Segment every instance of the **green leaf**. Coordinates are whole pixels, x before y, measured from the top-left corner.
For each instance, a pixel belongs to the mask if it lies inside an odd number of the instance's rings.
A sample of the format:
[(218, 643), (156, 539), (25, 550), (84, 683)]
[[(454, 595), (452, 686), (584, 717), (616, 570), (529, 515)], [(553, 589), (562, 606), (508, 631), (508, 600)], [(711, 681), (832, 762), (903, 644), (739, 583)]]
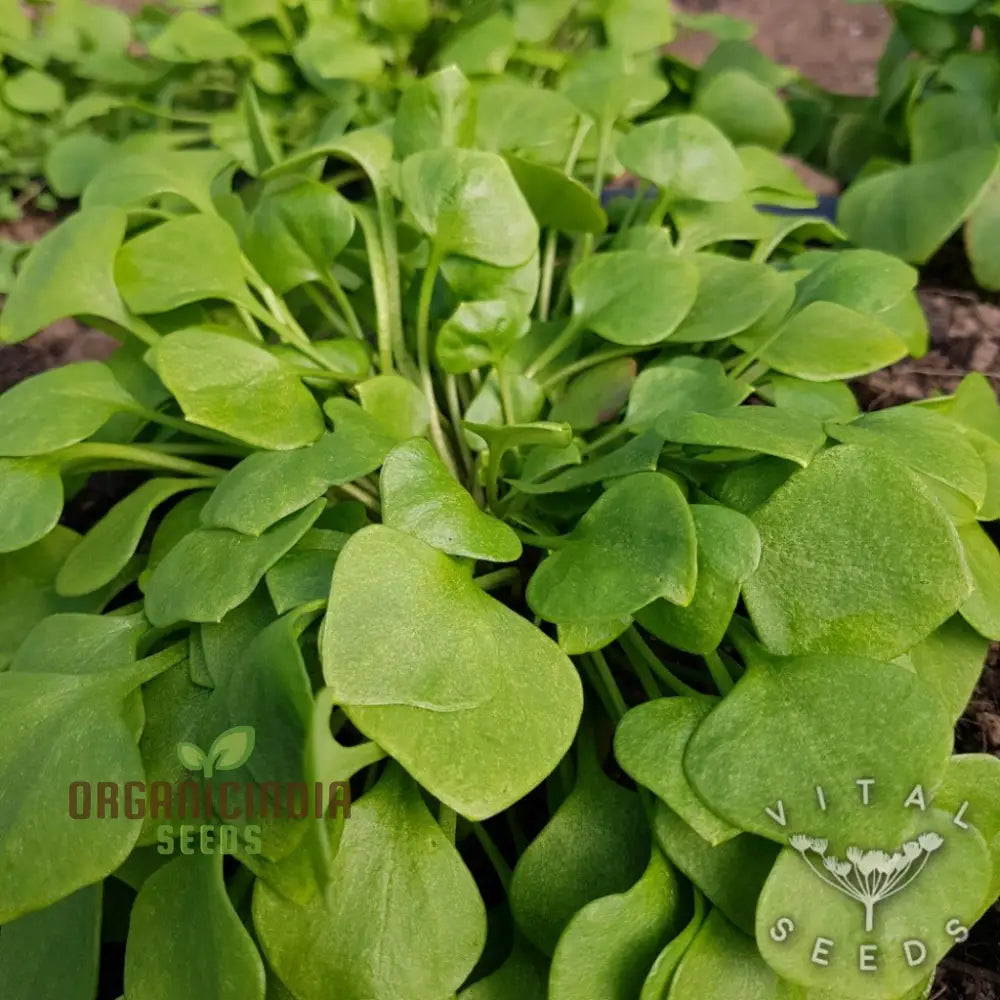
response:
[(994, 145), (987, 148), (963, 149), (931, 162), (919, 163), (883, 172), (860, 180), (851, 186), (839, 202), (838, 222), (854, 243), (889, 253), (918, 264), (925, 264), (958, 227), (976, 203), (996, 170), (1000, 148)]
[(374, 23), (390, 32), (398, 34), (416, 34), (426, 26), (430, 19), (430, 6), (427, 0), (367, 0), (364, 6), (365, 15)]
[(738, 602), (741, 586), (756, 571), (761, 555), (761, 539), (753, 523), (741, 513), (724, 507), (700, 505), (690, 507), (697, 533), (698, 554), (697, 583), (690, 605), (682, 606), (659, 599), (635, 614), (642, 626), (673, 647), (696, 654), (712, 653), (722, 641)]
[[(381, 431), (395, 442), (401, 442), (413, 437), (423, 436), (428, 431), (429, 419), (427, 402), (419, 388), (407, 379), (395, 374), (377, 376), (355, 386), (362, 406), (378, 425)], [(332, 401), (325, 404), (328, 412)]]
[(349, 30), (335, 20), (314, 22), (292, 51), (295, 61), (309, 82), (321, 92), (337, 92), (330, 85), (340, 81), (356, 81), (369, 84), (374, 83), (384, 71), (383, 61), (378, 48), (359, 38), (353, 37)]
[(698, 269), (689, 259), (661, 254), (652, 255), (636, 250), (608, 252), (592, 256), (573, 270), (570, 281), (573, 294), (574, 320), (611, 342), (629, 346), (650, 346), (669, 338), (690, 311), (697, 297)]
[(136, 402), (122, 387), (103, 363), (93, 361), (76, 363), (52, 369), (22, 381), (0, 396), (0, 455), (17, 457), (39, 455), (55, 451), (90, 437), (116, 412), (138, 408)]
[[(228, 224), (215, 215), (190, 215), (170, 220), (142, 233), (125, 243), (119, 251), (115, 263), (115, 278), (118, 288), (129, 307), (138, 313), (161, 313), (203, 300), (216, 298), (251, 307), (255, 305), (246, 286), (237, 238)], [(191, 247), (198, 247), (197, 257), (191, 254)]]
[(768, 378), (774, 404), (779, 409), (800, 411), (825, 422), (829, 420), (850, 421), (859, 414), (858, 404), (849, 386), (841, 382), (813, 382), (771, 373)]
[(554, 477), (537, 482), (530, 482), (513, 479), (512, 483), (521, 493), (540, 494), (567, 492), (589, 485), (656, 469), (663, 446), (663, 438), (650, 430), (638, 436), (624, 446), (585, 464), (558, 473)]
[(780, 295), (782, 283), (780, 273), (763, 264), (738, 260), (715, 254), (701, 253), (693, 257), (699, 271), (698, 294), (691, 310), (671, 336), (674, 343), (701, 343), (721, 340), (746, 330), (764, 317)]
[(326, 401), (325, 410), (336, 421), (334, 433), (325, 433), (315, 444), (285, 452), (258, 452), (241, 461), (218, 484), (201, 513), (202, 523), (209, 527), (228, 528), (244, 534), (257, 536), (282, 518), (294, 513), (325, 494), (331, 486), (350, 482), (374, 471), (393, 445), (393, 439), (354, 402), (338, 398)]
[(113, 275), (113, 261), (125, 233), (127, 218), (120, 209), (110, 208), (82, 209), (42, 237), (34, 246), (21, 266), (16, 283), (0, 315), (0, 341), (12, 343), (20, 342), (56, 320), (69, 316), (97, 316), (111, 321), (126, 329), (131, 327), (131, 318), (115, 286)]
[(157, 59), (174, 63), (198, 63), (231, 60), (252, 59), (253, 51), (240, 35), (222, 23), (220, 19), (198, 11), (186, 10), (167, 20), (165, 27), (148, 45), (149, 54)]
[(583, 184), (554, 167), (509, 154), (504, 158), (540, 226), (572, 233), (582, 232), (599, 235), (607, 228), (607, 217), (598, 199)]
[(468, 492), (454, 480), (428, 441), (416, 439), (396, 446), (385, 458), (380, 478), (383, 523), (388, 527), (410, 534), (451, 555), (495, 562), (514, 562), (520, 557), (522, 549), (519, 539), (509, 526), (481, 510)]
[(393, 125), (393, 141), (397, 157), (402, 160), (417, 152), (445, 147), (470, 147), (475, 145), (476, 115), (476, 95), (469, 82), (457, 66), (448, 66), (444, 69), (411, 83), (402, 93)]
[(576, 132), (579, 116), (578, 110), (565, 96), (510, 77), (479, 82), (476, 91), (478, 99), (475, 145), (480, 148), (500, 153), (511, 153), (523, 158), (553, 166), (564, 166)]
[(451, 374), (463, 374), (484, 366), (496, 364), (528, 330), (530, 322), (527, 315), (510, 299), (492, 299), (461, 303), (451, 317), (442, 325), (435, 342), (435, 350), (438, 362), (445, 371)]
[(748, 834), (742, 834), (716, 846), (710, 845), (660, 800), (654, 804), (653, 829), (656, 843), (674, 865), (682, 871), (726, 917), (747, 933), (752, 933), (758, 897), (779, 852), (777, 846), (768, 840)]
[(712, 76), (698, 86), (692, 110), (710, 120), (737, 145), (748, 144), (757, 145), (776, 150), (782, 149), (793, 135), (793, 120), (783, 102), (772, 89), (748, 73), (732, 68)]
[(966, 249), (976, 282), (984, 288), (995, 291), (1000, 289), (1000, 270), (995, 251), (1000, 242), (1000, 179), (994, 176), (984, 194), (978, 202), (968, 221), (965, 232)]
[(901, 461), (912, 469), (960, 492), (979, 509), (985, 500), (987, 483), (985, 467), (975, 448), (957, 432), (954, 422), (940, 415), (910, 406), (906, 406), (864, 414), (847, 424), (829, 423), (826, 428), (829, 435), (839, 441), (876, 449)]
[(620, 118), (633, 119), (657, 105), (669, 92), (669, 84), (650, 68), (647, 62), (639, 58), (633, 58), (621, 50), (605, 49), (585, 53), (572, 61), (559, 80), (559, 90), (581, 110), (599, 122), (609, 124)]
[(136, 662), (138, 642), (150, 627), (141, 612), (134, 615), (95, 615), (79, 613), (57, 613), (44, 618), (31, 629), (12, 660), (10, 670), (39, 673), (82, 674), (111, 670)]
[(78, 198), (84, 189), (103, 164), (107, 162), (115, 152), (111, 142), (92, 132), (79, 132), (64, 137), (53, 144), (45, 158), (44, 170), (50, 189), (61, 198)]
[(145, 583), (145, 609), (150, 622), (156, 627), (165, 627), (179, 621), (218, 622), (230, 611), (248, 598), (267, 570), (298, 541), (323, 510), (326, 500), (316, 501), (297, 514), (278, 523), (257, 538), (225, 529), (200, 529), (189, 532), (169, 551), (151, 573)]
[(484, 19), (459, 32), (453, 39), (443, 47), (436, 60), (440, 66), (454, 65), (468, 76), (495, 75), (502, 73), (516, 46), (513, 21), (504, 14), (498, 13)]
[(657, 698), (630, 710), (623, 718), (616, 729), (614, 741), (615, 756), (624, 771), (638, 783), (649, 789), (662, 800), (701, 837), (714, 848), (742, 832), (708, 808), (692, 787), (683, 769), (683, 760), (691, 735), (712, 709), (713, 699), (688, 697)]
[(498, 155), (477, 151), (447, 148), (419, 152), (407, 158), (401, 166), (400, 182), (403, 201), (424, 233), (430, 237), (438, 253), (461, 255), (502, 267), (514, 267), (525, 263), (537, 249), (539, 235), (537, 223), (506, 162)]
[(953, 719), (958, 719), (966, 708), (982, 672), (988, 649), (988, 641), (982, 637), (959, 616), (954, 616), (902, 656), (894, 661), (912, 668), (922, 680), (935, 690)]
[(176, 857), (145, 880), (132, 909), (125, 958), (125, 987), (128, 996), (143, 1000), (178, 1000), (198, 995), (226, 1000), (265, 1000), (265, 968), (251, 937), (230, 902), (223, 879), (221, 854), (199, 854)]
[(658, 418), (655, 425), (658, 433), (668, 440), (683, 444), (717, 448), (734, 448), (786, 458), (804, 467), (808, 466), (827, 439), (820, 423), (800, 413), (791, 413), (771, 407), (755, 406), (740, 406), (709, 412), (681, 412), (667, 411)]
[(580, 995), (618, 1000), (636, 1000), (650, 966), (677, 924), (682, 907), (681, 885), (676, 874), (654, 846), (647, 868), (641, 878), (626, 892), (593, 900), (576, 913), (560, 938), (553, 957), (550, 979), (551, 1000), (576, 1000)]
[[(354, 534), (339, 556), (320, 645), (325, 679), (356, 726), (398, 760), (430, 792), (465, 816), (478, 820), (497, 813), (519, 799), (551, 772), (569, 745), (579, 719), (582, 697), (579, 680), (568, 658), (537, 629), (475, 586), (469, 572), (415, 538), (375, 525)], [(518, 740), (505, 739), (511, 713), (518, 715)]]
[(694, 522), (682, 492), (672, 480), (658, 473), (639, 473), (616, 482), (584, 515), (559, 549), (542, 562), (529, 581), (526, 596), (533, 611), (544, 619), (561, 623), (600, 621), (631, 614), (661, 596), (681, 605), (692, 601), (696, 576), (696, 546)]
[(348, 244), (354, 232), (355, 222), (350, 203), (332, 187), (312, 180), (291, 176), (270, 182), (248, 217), (243, 242), (246, 254), (267, 283), (280, 294), (311, 281), (328, 281), (335, 259)]
[(112, 582), (124, 569), (136, 551), (145, 531), (150, 517), (156, 508), (178, 493), (196, 488), (204, 483), (197, 480), (178, 478), (154, 478), (142, 484), (115, 505), (96, 523), (71, 552), (61, 567), (56, 578), (56, 589), (61, 596), (71, 597), (92, 593)]
[(10, 107), (18, 111), (29, 114), (49, 114), (60, 110), (65, 102), (65, 93), (63, 83), (52, 75), (29, 68), (7, 78), (2, 84), (2, 94), (4, 102)]
[(103, 206), (117, 206), (128, 209), (140, 206), (166, 195), (172, 195), (183, 199), (202, 212), (212, 215), (216, 211), (212, 196), (212, 183), (231, 161), (229, 156), (216, 150), (185, 150), (120, 154), (107, 161), (90, 182), (83, 194), (82, 205), (87, 209)]
[(679, 934), (663, 948), (652, 965), (643, 984), (639, 1000), (665, 1000), (669, 983), (682, 957), (687, 951), (705, 919), (705, 909), (704, 896), (695, 889), (693, 893), (693, 913), (689, 922)]
[(519, 858), (508, 895), (518, 929), (539, 949), (550, 956), (573, 917), (587, 904), (602, 897), (625, 892), (638, 880), (650, 856), (650, 837), (639, 797), (612, 781), (603, 772), (596, 755), (592, 729), (586, 724), (582, 729), (575, 786), (552, 817)]
[(631, 358), (619, 358), (595, 366), (571, 380), (549, 413), (549, 419), (569, 424), (575, 431), (586, 431), (611, 421), (619, 414), (629, 396), (636, 377), (636, 361)]
[(460, 1000), (548, 1000), (548, 962), (543, 956), (519, 935), (515, 934), (514, 944), (510, 953), (503, 963), (489, 975), (463, 990), (459, 995)]
[(674, 15), (671, 7), (660, 3), (656, 0), (610, 0), (603, 8), (603, 19), (610, 46), (629, 52), (642, 53), (657, 49), (675, 39)]
[(28, 547), (46, 536), (56, 525), (63, 509), (64, 495), (58, 464), (44, 458), (0, 459), (0, 554)]
[(739, 404), (748, 394), (749, 387), (727, 376), (721, 362), (713, 359), (682, 355), (663, 362), (654, 362), (643, 369), (632, 386), (624, 423), (634, 433), (643, 433), (654, 427), (658, 419), (667, 413), (684, 414), (692, 410), (703, 409), (712, 411)]
[(733, 1000), (798, 1000), (799, 991), (780, 981), (775, 973), (762, 959), (752, 939), (738, 930), (717, 910), (712, 910), (676, 968), (666, 1000), (681, 1000), (689, 996), (715, 996), (721, 989)]
[(696, 115), (685, 114), (665, 117), (637, 126), (619, 140), (617, 154), (623, 166), (635, 174), (654, 183), (672, 198), (711, 202), (728, 202), (738, 197), (744, 189), (744, 170), (736, 151), (723, 133), (709, 121)]
[(396, 766), (390, 766), (374, 788), (353, 805), (333, 866), (326, 894), (319, 893), (305, 907), (283, 899), (264, 883), (257, 882), (253, 903), (254, 924), (269, 963), (301, 1000), (325, 1000), (333, 991), (344, 1000), (395, 1000), (402, 995), (413, 1000), (437, 1000), (456, 991), (471, 971), (486, 940), (485, 910), (473, 878), (424, 805), (419, 787)]
[(176, 398), (186, 418), (193, 423), (217, 430), (261, 448), (287, 450), (305, 446), (320, 438), (324, 425), (322, 414), (311, 393), (273, 356), (262, 347), (209, 329), (190, 328), (172, 333), (158, 342), (153, 355), (156, 370), (163, 382)]
[[(0, 675), (0, 698), (4, 705), (5, 726), (0, 734), (0, 775), (5, 792), (0, 811), (0, 874), (5, 891), (0, 906), (0, 919), (4, 924), (32, 910), (39, 909), (107, 876), (127, 858), (139, 833), (142, 821), (123, 815), (98, 817), (94, 798), (89, 818), (75, 819), (69, 814), (67, 792), (73, 782), (88, 782), (93, 796), (97, 782), (119, 784), (143, 780), (142, 762), (132, 734), (123, 716), (125, 696), (143, 679), (144, 668), (77, 676), (9, 671)], [(46, 844), (45, 855), (39, 855), (39, 844)], [(161, 663), (160, 670), (170, 665), (169, 658)]]
[[(808, 469), (796, 473), (753, 515), (764, 546), (759, 569), (744, 586), (744, 596), (755, 627), (765, 645), (775, 653), (832, 652), (890, 658), (906, 651), (947, 620), (971, 592), (957, 535), (943, 511), (912, 472), (881, 453), (854, 446), (838, 446), (819, 456)], [(867, 498), (859, 507), (858, 496)]]
[(962, 617), (982, 635), (991, 639), (1000, 638), (1000, 554), (990, 536), (977, 523), (960, 526), (958, 530), (973, 584), (973, 592), (959, 609)]
[[(756, 654), (750, 658), (747, 671), (730, 695), (717, 706), (691, 737), (684, 759), (685, 770), (697, 793), (714, 811), (742, 829), (786, 844), (789, 835), (802, 832), (838, 843), (888, 844), (901, 834), (912, 813), (900, 807), (917, 784), (934, 787), (952, 746), (951, 721), (939, 697), (912, 672), (898, 665), (842, 654), (778, 658)], [(878, 791), (865, 806), (858, 788), (852, 788), (850, 796), (834, 791), (856, 777), (874, 779)], [(790, 704), (793, 698), (795, 709), (776, 714), (769, 706)], [(823, 804), (814, 790), (819, 785), (830, 798)], [(895, 750), (905, 738), (910, 749), (904, 756)]]
[(6, 1000), (92, 1000), (97, 991), (100, 944), (102, 887), (100, 883), (79, 890), (50, 906), (5, 925), (0, 942), (0, 989)]
[(992, 110), (986, 101), (972, 94), (938, 93), (930, 96), (920, 102), (913, 111), (909, 124), (912, 162), (917, 163), (939, 159), (962, 149), (987, 147), (996, 141)]

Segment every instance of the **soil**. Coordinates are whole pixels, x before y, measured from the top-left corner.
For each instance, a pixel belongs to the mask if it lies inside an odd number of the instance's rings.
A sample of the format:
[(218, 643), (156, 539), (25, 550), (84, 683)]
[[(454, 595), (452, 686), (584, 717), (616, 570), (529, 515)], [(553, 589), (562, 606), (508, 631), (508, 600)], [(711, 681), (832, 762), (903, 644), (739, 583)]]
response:
[[(803, 74), (828, 88), (850, 94), (872, 93), (875, 83), (875, 65), (891, 26), (882, 6), (849, 4), (844, 0), (677, 0), (677, 6), (692, 12), (718, 12), (744, 18), (757, 26), (756, 44), (777, 61), (797, 67)], [(973, 370), (985, 373), (1000, 392), (1000, 306), (977, 296), (947, 260), (933, 269), (935, 287), (927, 287), (920, 294), (931, 324), (931, 349), (922, 359), (909, 359), (854, 384), (860, 403), (872, 410), (952, 391), (964, 375)], [(998, 904), (974, 928), (969, 940), (955, 949), (942, 964), (929, 997), (933, 1000), (1000, 1000), (1000, 908)], [(114, 340), (66, 319), (23, 344), (0, 347), (0, 390), (47, 368), (83, 359), (106, 357), (114, 347)], [(1000, 754), (1000, 646), (994, 646), (970, 704), (956, 728), (956, 751)], [(74, 516), (84, 523), (118, 491), (118, 483), (97, 483), (71, 505)], [(23, 240), (35, 238), (51, 224), (51, 218), (30, 217), (12, 227), (0, 227), (0, 234)], [(700, 61), (715, 43), (705, 35), (690, 35), (680, 38), (673, 48), (694, 62)], [(826, 194), (830, 189), (821, 177), (813, 179), (817, 189)]]

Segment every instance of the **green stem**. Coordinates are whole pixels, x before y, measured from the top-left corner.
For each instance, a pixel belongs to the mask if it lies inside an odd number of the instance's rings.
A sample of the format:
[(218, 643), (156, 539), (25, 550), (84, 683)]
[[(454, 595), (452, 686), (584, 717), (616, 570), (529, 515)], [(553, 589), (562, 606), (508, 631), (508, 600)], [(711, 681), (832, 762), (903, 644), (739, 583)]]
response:
[(240, 446), (241, 443), (226, 435), (198, 425), (191, 423), (184, 419), (168, 415), (156, 410), (137, 405), (129, 408), (132, 412), (146, 420), (181, 432), (194, 437), (198, 437), (214, 441), (227, 446)]
[(517, 528), (513, 528), (514, 532), (523, 543), (531, 547), (550, 550), (562, 547), (566, 542), (566, 538), (561, 536), (549, 535), (541, 535), (528, 532)]
[(612, 427), (591, 441), (582, 449), (581, 454), (584, 456), (588, 456), (599, 450), (609, 444), (613, 443), (623, 437), (628, 433), (628, 428), (623, 424), (617, 424)]
[(614, 722), (618, 721), (628, 712), (628, 706), (602, 652), (595, 651), (589, 654), (596, 668), (596, 672), (606, 690), (607, 696), (615, 711)]
[(647, 696), (651, 700), (657, 700), (663, 695), (650, 669), (642, 659), (638, 659), (630, 662), (636, 675), (640, 682)]
[(556, 229), (550, 229), (546, 231), (542, 260), (538, 304), (538, 319), (545, 323), (549, 318), (551, 306), (552, 286), (554, 278), (557, 253), (558, 235)]
[(379, 501), (357, 486), (350, 483), (340, 484), (334, 488), (343, 493), (349, 497), (360, 502), (370, 510), (377, 514), (381, 515), (381, 509)]
[(442, 427), (433, 382), (430, 357), (430, 315), (432, 296), (442, 256), (436, 247), (431, 250), (431, 255), (421, 280), (417, 310), (417, 344), (420, 381), (428, 408), (431, 438), (440, 457), (456, 480), (461, 479)]
[(520, 571), (516, 568), (512, 567), (508, 567), (474, 578), (472, 581), (484, 591), (491, 591), (509, 582), (513, 582), (520, 579)]
[(445, 396), (455, 439), (458, 445), (460, 457), (464, 467), (467, 477), (471, 477), (474, 467), (474, 460), (462, 426), (462, 405), (459, 397), (458, 382), (455, 375), (447, 374), (445, 378)]
[(201, 455), (242, 458), (248, 455), (252, 450), (249, 446), (214, 444), (162, 442), (142, 442), (142, 448), (166, 455)]
[(642, 348), (630, 347), (619, 347), (596, 352), (565, 366), (546, 379), (542, 384), (542, 389), (548, 391), (575, 375), (608, 361), (631, 355), (642, 350)]
[(661, 190), (661, 192), (651, 212), (649, 219), (649, 224), (658, 227), (662, 227), (665, 217), (671, 206), (674, 200), (673, 193), (668, 189)]
[(502, 361), (495, 367), (504, 424), (516, 423), (516, 417), (509, 373)]
[(576, 316), (572, 316), (564, 328), (537, 357), (525, 371), (527, 377), (532, 378), (544, 369), (561, 354), (572, 345), (582, 329), (582, 320)]
[[(395, 207), (391, 192), (385, 190), (377, 184), (375, 190), (379, 229), (385, 262), (386, 290), (390, 324), (389, 329), (392, 347), (389, 358), (394, 351), (397, 355), (396, 363), (403, 374), (413, 373), (413, 365), (406, 348), (403, 323), (399, 260)], [(379, 349), (380, 357), (384, 357), (383, 347), (380, 340)], [(391, 365), (382, 371), (391, 370)]]
[(717, 652), (712, 652), (703, 657), (706, 664), (710, 672), (714, 682), (720, 693), (724, 696), (730, 692), (734, 686), (733, 680)]
[(627, 653), (631, 652), (649, 667), (652, 671), (669, 689), (682, 696), (704, 697), (702, 693), (691, 687), (674, 675), (657, 657), (644, 641), (636, 628), (633, 626), (622, 635), (620, 640)]
[(349, 326), (343, 318), (335, 313), (321, 293), (310, 283), (303, 286), (307, 296), (329, 325), (338, 333), (344, 336), (350, 336), (351, 332)]
[(508, 894), (512, 877), (512, 871), (501, 853), (481, 823), (472, 823), (473, 832), (476, 838), (495, 871), (505, 893)]
[(377, 336), (381, 372), (386, 373), (393, 371), (393, 357), (401, 372), (411, 378), (415, 377), (416, 371), (406, 349), (401, 320), (394, 312), (393, 286), (386, 251), (379, 234), (378, 225), (367, 207), (358, 205), (354, 207), (355, 215), (364, 237), (368, 260), (377, 320)]
[(651, 185), (650, 181), (643, 181), (637, 189), (622, 221), (618, 231), (615, 235), (612, 242), (612, 248), (618, 248), (624, 243), (624, 238), (634, 225), (640, 210), (646, 202)]
[(131, 445), (107, 443), (87, 442), (68, 447), (54, 455), (64, 462), (90, 461), (104, 459), (119, 462), (125, 462), (134, 467), (148, 467), (162, 469), (211, 479), (214, 484), (226, 474), (226, 470), (217, 468), (203, 463), (190, 461)]
[(608, 717), (617, 722), (618, 718), (615, 705), (611, 699), (607, 689), (593, 661), (589, 655), (583, 655), (578, 661), (584, 672), (591, 687), (600, 700)]
[(327, 272), (323, 275), (325, 287), (327, 288), (346, 319), (351, 335), (363, 342), (366, 340), (364, 332), (356, 313), (343, 288), (332, 273)]

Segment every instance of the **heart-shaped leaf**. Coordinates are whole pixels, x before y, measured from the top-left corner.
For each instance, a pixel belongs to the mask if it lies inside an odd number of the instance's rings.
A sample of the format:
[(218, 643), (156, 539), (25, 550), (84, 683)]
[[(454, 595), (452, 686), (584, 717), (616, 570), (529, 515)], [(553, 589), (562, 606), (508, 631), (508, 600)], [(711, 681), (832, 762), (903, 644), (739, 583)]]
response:
[(115, 285), (113, 274), (114, 259), (125, 234), (127, 219), (124, 212), (116, 208), (97, 207), (80, 211), (45, 235), (32, 248), (20, 269), (16, 283), (5, 303), (0, 324), (0, 341), (10, 343), (22, 341), (56, 320), (69, 316), (87, 315), (104, 318), (125, 329), (133, 327), (132, 319)]
[(709, 120), (695, 115), (674, 115), (660, 118), (636, 127), (618, 142), (617, 154), (624, 167), (640, 177), (651, 181), (674, 198), (711, 202), (728, 202), (739, 196), (744, 189), (744, 170), (738, 155), (729, 141)]
[(225, 529), (197, 529), (186, 534), (166, 554), (145, 580), (145, 609), (150, 622), (160, 628), (180, 621), (219, 622), (231, 610), (246, 601), (269, 568), (301, 538), (325, 507), (325, 499), (320, 499), (256, 537)]
[(697, 654), (709, 654), (721, 643), (737, 605), (742, 584), (756, 571), (761, 555), (760, 537), (752, 521), (743, 514), (722, 506), (692, 505), (691, 510), (696, 528), (698, 549), (697, 585), (690, 605), (682, 606), (660, 599), (636, 613), (636, 618), (645, 628), (673, 647)]
[(678, 923), (682, 908), (681, 888), (676, 873), (654, 846), (648, 866), (641, 878), (626, 892), (593, 900), (576, 913), (561, 936), (553, 957), (550, 984), (551, 1000), (574, 1000), (582, 994), (612, 1000), (634, 1000), (638, 995), (651, 964)]
[(575, 431), (586, 431), (611, 421), (618, 415), (628, 398), (636, 377), (637, 362), (631, 358), (619, 358), (595, 366), (571, 380), (549, 413), (549, 419), (569, 424)]
[(457, 66), (452, 65), (412, 83), (402, 92), (393, 125), (393, 140), (397, 157), (403, 159), (417, 152), (451, 146), (468, 147), (475, 145), (476, 113), (476, 96), (468, 80)]
[(323, 432), (324, 424), (322, 414), (311, 393), (269, 352), (249, 342), (206, 329), (191, 328), (171, 333), (159, 342), (153, 356), (157, 373), (176, 398), (186, 416), (191, 422), (223, 432), (261, 448), (281, 450), (300, 448), (317, 440)]
[[(912, 472), (880, 452), (854, 446), (839, 446), (820, 455), (808, 469), (793, 474), (753, 516), (764, 546), (758, 571), (743, 585), (747, 606), (761, 640), (775, 653), (822, 652), (852, 653), (890, 658), (908, 650), (950, 617), (971, 591), (957, 535), (944, 512)], [(857, 504), (859, 494), (867, 498), (863, 506)]]
[(11, 552), (31, 545), (46, 536), (56, 525), (63, 509), (64, 495), (58, 463), (44, 458), (16, 458), (12, 459), (0, 459), (0, 553)]
[[(263, 962), (247, 929), (243, 926), (226, 893), (221, 854), (196, 854), (174, 858), (145, 881), (132, 909), (125, 959), (125, 986), (130, 996), (157, 996), (166, 1000), (176, 1000), (194, 995), (210, 995), (222, 1000), (265, 1000), (265, 979)], [(227, 956), (224, 965), (214, 959), (221, 951)], [(205, 950), (206, 941), (214, 941), (217, 951)], [(163, 934), (163, 927), (173, 928), (171, 934)]]
[(571, 273), (574, 318), (579, 324), (594, 331), (607, 340), (623, 345), (647, 346), (656, 344), (670, 337), (690, 311), (696, 300), (698, 287), (698, 269), (689, 259), (661, 254), (648, 254), (634, 249), (599, 254), (591, 257)]
[(453, 993), (468, 976), (486, 940), (485, 910), (473, 878), (428, 811), (417, 785), (396, 766), (390, 766), (374, 788), (353, 805), (333, 865), (327, 893), (318, 893), (308, 905), (296, 905), (280, 896), (264, 883), (257, 883), (253, 903), (254, 924), (269, 962), (302, 1000), (324, 1000), (333, 990), (345, 1000), (393, 1000), (403, 995), (414, 1000), (434, 1000)]
[(582, 517), (563, 545), (537, 568), (528, 585), (526, 597), (533, 610), (544, 619), (561, 623), (600, 621), (628, 615), (661, 596), (681, 605), (691, 602), (697, 578), (695, 524), (683, 495), (673, 480), (658, 473), (639, 473), (616, 482)]
[(712, 847), (717, 846), (737, 836), (741, 831), (710, 810), (692, 788), (683, 769), (684, 754), (691, 736), (713, 707), (713, 700), (688, 697), (672, 697), (656, 699), (632, 709), (623, 717), (616, 730), (614, 745), (615, 756), (622, 767), (636, 782), (651, 790)]
[[(115, 281), (122, 296), (131, 309), (140, 314), (161, 313), (207, 299), (221, 299), (253, 308), (257, 305), (246, 286), (237, 238), (230, 226), (218, 216), (195, 214), (169, 220), (132, 238), (119, 249), (115, 262)], [(190, 254), (191, 247), (198, 247), (197, 257)]]
[(521, 556), (521, 543), (510, 527), (481, 510), (468, 492), (454, 480), (428, 441), (417, 439), (396, 446), (385, 458), (380, 477), (383, 522), (386, 526), (410, 534), (451, 555), (496, 562), (514, 562)]
[[(0, 396), (0, 455), (11, 456), (41, 455), (71, 445), (91, 436), (115, 413), (137, 408), (136, 402), (120, 385), (105, 365), (91, 360), (56, 368), (24, 380)], [(45, 420), (38, 420), (40, 412), (47, 415)]]
[(424, 233), (431, 239), (439, 253), (461, 255), (502, 267), (514, 267), (525, 263), (537, 249), (539, 235), (537, 223), (506, 162), (495, 154), (452, 148), (425, 150), (410, 156), (401, 166), (400, 181), (403, 200)]
[[(484, 593), (472, 581), (470, 573), (419, 540), (382, 526), (372, 526), (353, 535), (338, 559), (320, 647), (326, 680), (356, 726), (395, 757), (423, 786), (464, 815), (478, 819), (495, 814), (528, 792), (554, 768), (574, 736), (582, 705), (580, 682), (570, 662), (549, 639), (524, 619)], [(512, 712), (520, 718), (517, 742), (503, 739)]]
[(206, 526), (231, 529), (249, 535), (259, 535), (273, 524), (323, 496), (331, 486), (350, 482), (370, 473), (379, 466), (393, 444), (393, 439), (354, 402), (338, 398), (328, 400), (324, 407), (335, 423), (335, 430), (324, 434), (315, 444), (285, 452), (258, 452), (241, 461), (218, 484), (202, 511), (201, 519)]

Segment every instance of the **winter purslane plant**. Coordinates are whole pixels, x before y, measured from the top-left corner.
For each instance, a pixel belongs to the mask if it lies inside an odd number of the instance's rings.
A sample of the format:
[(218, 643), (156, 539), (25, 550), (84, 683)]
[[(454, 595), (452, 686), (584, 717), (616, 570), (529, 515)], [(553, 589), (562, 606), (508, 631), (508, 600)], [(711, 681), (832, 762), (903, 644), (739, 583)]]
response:
[[(81, 207), (30, 251), (0, 317), (0, 340), (14, 343), (67, 314), (114, 332), (122, 344), (106, 363), (79, 363), (29, 379), (0, 397), (0, 994), (92, 998), (98, 972), (115, 981), (113, 940), (124, 941), (124, 994), (131, 1000), (606, 998), (904, 998), (919, 994), (940, 958), (1000, 889), (1000, 763), (987, 756), (952, 757), (952, 732), (1000, 626), (1000, 557), (982, 525), (1000, 514), (1000, 410), (985, 380), (971, 375), (954, 396), (862, 415), (845, 381), (924, 350), (927, 334), (911, 267), (879, 252), (814, 249), (833, 230), (819, 219), (765, 215), (756, 203), (809, 200), (793, 173), (762, 145), (734, 147), (706, 118), (683, 113), (635, 124), (664, 94), (648, 63), (601, 51), (567, 63), (554, 90), (509, 88), (504, 114), (484, 113), (497, 82), (473, 83), (452, 66), (410, 84), (393, 118), (285, 155), (255, 134), (253, 178), (217, 149), (135, 152), (103, 164), (83, 189)], [(184, 854), (183, 818), (110, 808), (128, 786), (179, 788), (199, 774), (221, 829)], [(258, 790), (353, 784), (351, 816), (230, 815), (226, 785)], [(65, 501), (108, 473), (128, 475), (122, 497), (82, 536), (59, 523)], [(620, 165), (656, 193), (602, 207), (597, 194)], [(79, 808), (84, 787), (108, 808)]]
[(799, 127), (792, 149), (849, 185), (841, 201), (838, 221), (854, 244), (890, 252), (916, 264), (926, 264), (955, 233), (961, 233), (972, 273), (981, 288), (1000, 290), (1000, 31), (1000, 11), (996, 4), (965, 0), (896, 0), (886, 5), (896, 24), (879, 64), (877, 96), (853, 97), (811, 92), (792, 100)]

